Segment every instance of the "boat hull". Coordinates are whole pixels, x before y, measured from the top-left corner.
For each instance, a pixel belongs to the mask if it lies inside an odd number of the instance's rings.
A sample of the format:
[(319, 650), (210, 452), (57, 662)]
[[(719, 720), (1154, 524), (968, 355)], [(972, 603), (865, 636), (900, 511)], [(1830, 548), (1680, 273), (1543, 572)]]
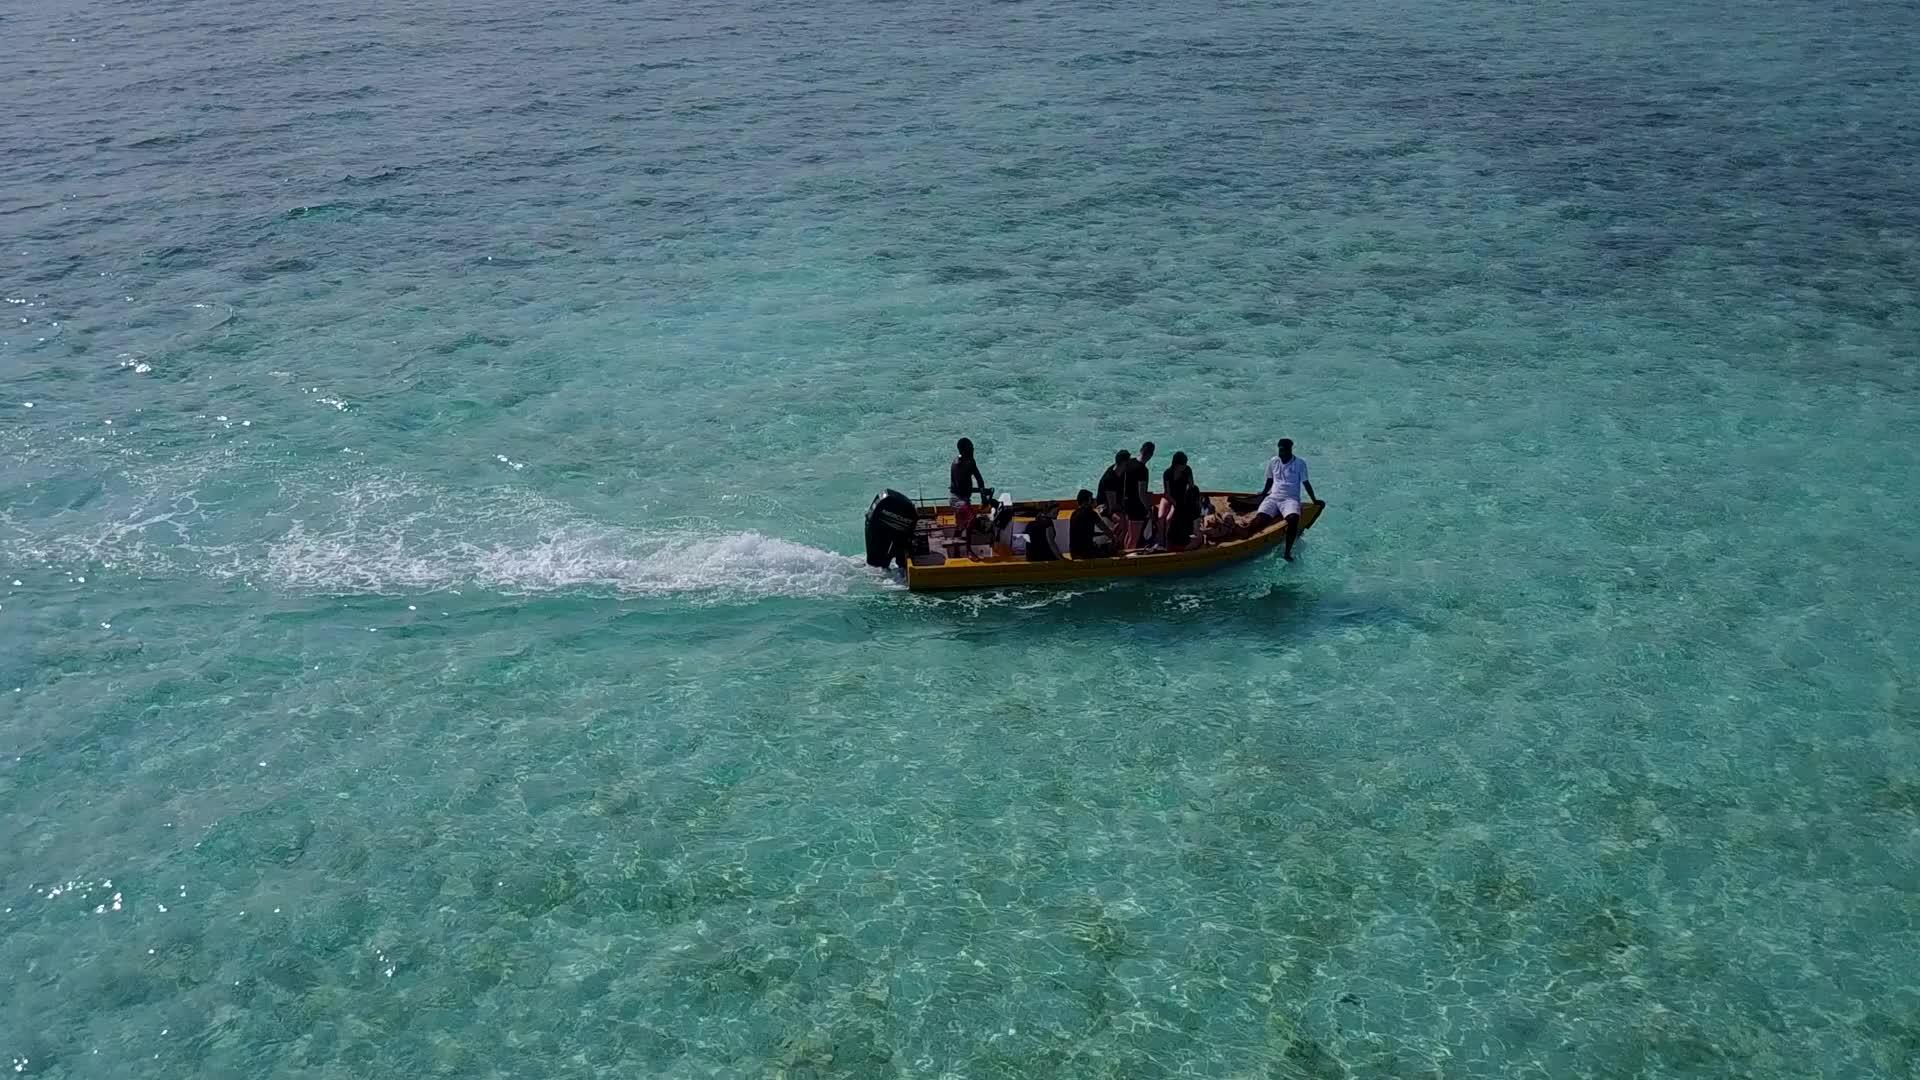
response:
[[(1099, 580), (1201, 573), (1248, 561), (1284, 543), (1285, 522), (1277, 522), (1251, 536), (1190, 551), (1133, 554), (1119, 557), (1032, 562), (1022, 556), (1003, 552), (987, 557), (983, 546), (979, 558), (948, 558), (938, 564), (915, 561), (907, 567), (907, 584), (912, 591), (938, 591), (1064, 584)], [(1325, 508), (1312, 502), (1302, 506), (1301, 531), (1305, 533)], [(1223, 505), (1226, 499), (1243, 493), (1209, 492), (1208, 497)], [(1016, 530), (1031, 518), (1016, 516)], [(1073, 503), (1064, 500), (1057, 505), (1068, 512)]]

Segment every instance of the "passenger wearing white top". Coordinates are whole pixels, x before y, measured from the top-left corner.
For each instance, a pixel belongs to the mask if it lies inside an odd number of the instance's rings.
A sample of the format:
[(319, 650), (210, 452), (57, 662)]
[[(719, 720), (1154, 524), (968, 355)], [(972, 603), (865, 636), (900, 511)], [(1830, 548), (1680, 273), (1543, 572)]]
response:
[(1318, 499), (1309, 481), (1306, 461), (1293, 455), (1291, 439), (1280, 439), (1277, 446), (1278, 454), (1269, 462), (1266, 481), (1261, 491), (1262, 502), (1250, 523), (1248, 535), (1258, 533), (1275, 521), (1284, 520), (1287, 525), (1284, 556), (1288, 561), (1293, 561), (1293, 547), (1298, 535), (1301, 509), (1300, 496), (1302, 491), (1318, 505), (1325, 506), (1324, 502)]

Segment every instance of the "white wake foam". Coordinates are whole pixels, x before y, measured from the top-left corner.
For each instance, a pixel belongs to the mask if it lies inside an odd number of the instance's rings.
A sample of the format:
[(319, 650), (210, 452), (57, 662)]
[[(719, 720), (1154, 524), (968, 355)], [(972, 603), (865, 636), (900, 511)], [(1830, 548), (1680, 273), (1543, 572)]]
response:
[(51, 532), (0, 512), (0, 552), (10, 564), (58, 566), (103, 563), (157, 575), (196, 573), (294, 591), (345, 594), (402, 594), (473, 588), (511, 594), (575, 592), (629, 596), (686, 596), (698, 602), (837, 594), (872, 585), (877, 577), (860, 559), (751, 531), (728, 531), (709, 522), (665, 523), (654, 529), (605, 524), (525, 489), (503, 487), (481, 492), (453, 493), (403, 477), (374, 476), (331, 482), (282, 477), (260, 505), (247, 493), (225, 488), (220, 499), (202, 499), (198, 489), (222, 481), (223, 461), (170, 472), (164, 479), (145, 469), (129, 485), (115, 513)]
[[(752, 532), (726, 534), (683, 531), (649, 535), (618, 530), (571, 527), (525, 544), (479, 544), (435, 534), (412, 537), (401, 531), (364, 535), (355, 531), (314, 534), (297, 524), (285, 538), (271, 545), (256, 575), (286, 588), (337, 593), (405, 593), (474, 587), (512, 594), (579, 591), (637, 595), (691, 594), (738, 598), (832, 595), (872, 580), (860, 559)], [(249, 567), (236, 566), (234, 572), (249, 573)]]

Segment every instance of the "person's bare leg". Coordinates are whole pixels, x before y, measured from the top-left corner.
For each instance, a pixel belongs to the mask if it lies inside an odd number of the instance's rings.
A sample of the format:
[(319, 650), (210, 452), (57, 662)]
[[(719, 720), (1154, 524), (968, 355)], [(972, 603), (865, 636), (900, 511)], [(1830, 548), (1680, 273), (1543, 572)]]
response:
[(1293, 548), (1299, 533), (1300, 518), (1298, 514), (1287, 515), (1286, 521), (1287, 525), (1287, 531), (1283, 556), (1288, 561), (1294, 561)]

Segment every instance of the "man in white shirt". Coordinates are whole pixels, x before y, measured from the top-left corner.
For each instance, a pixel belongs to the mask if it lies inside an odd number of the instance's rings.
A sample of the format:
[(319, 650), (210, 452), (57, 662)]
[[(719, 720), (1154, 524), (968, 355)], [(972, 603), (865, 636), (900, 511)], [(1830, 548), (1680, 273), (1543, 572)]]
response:
[(1288, 561), (1293, 561), (1293, 547), (1298, 535), (1301, 509), (1300, 496), (1302, 491), (1318, 505), (1325, 505), (1316, 495), (1309, 481), (1306, 461), (1293, 455), (1291, 439), (1278, 440), (1277, 454), (1268, 464), (1266, 482), (1261, 491), (1262, 502), (1250, 524), (1249, 535), (1256, 534), (1275, 521), (1284, 520), (1287, 525), (1284, 556)]

